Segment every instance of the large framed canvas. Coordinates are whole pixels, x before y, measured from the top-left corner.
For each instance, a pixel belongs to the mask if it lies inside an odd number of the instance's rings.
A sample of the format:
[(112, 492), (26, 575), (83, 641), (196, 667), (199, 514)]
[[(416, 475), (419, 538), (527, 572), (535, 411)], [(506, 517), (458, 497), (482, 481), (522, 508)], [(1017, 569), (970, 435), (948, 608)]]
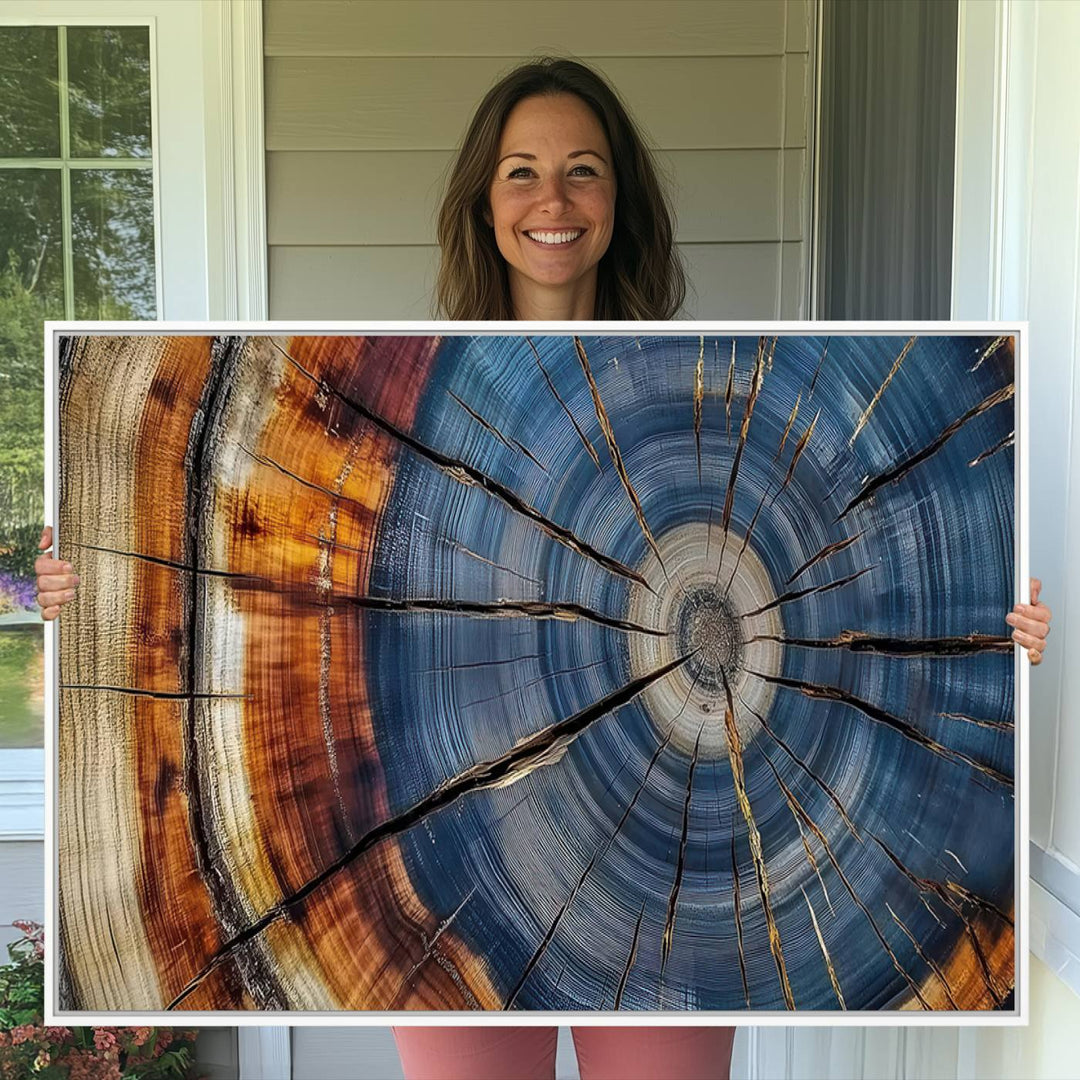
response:
[(50, 324), (53, 500), (59, 552), (83, 579), (49, 646), (50, 1015), (58, 1020), (199, 1011), (237, 1022), (622, 1022), (720, 1023), (1017, 1022), (1024, 1014), (1026, 656), (1012, 644), (1004, 615), (1026, 595), (1023, 326), (434, 324), (351, 327)]

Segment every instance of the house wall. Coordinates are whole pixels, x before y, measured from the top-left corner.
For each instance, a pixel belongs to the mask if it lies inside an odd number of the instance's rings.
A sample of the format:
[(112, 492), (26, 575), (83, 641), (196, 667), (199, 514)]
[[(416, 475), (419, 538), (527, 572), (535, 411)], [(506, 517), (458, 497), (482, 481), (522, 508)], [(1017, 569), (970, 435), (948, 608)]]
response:
[(689, 318), (805, 318), (813, 71), (813, 0), (731, 0), (725, 2), (629, 0), (614, 7), (598, 0), (556, 0), (541, 5), (482, 0), (390, 0), (351, 5), (330, 0), (266, 0), (264, 30), (270, 317), (276, 319), (429, 318), (437, 257), (434, 219), (447, 169), (476, 104), (496, 79), (529, 55), (545, 52), (577, 55), (611, 79), (641, 125), (669, 177), (678, 221), (677, 241), (692, 285), (684, 311)]

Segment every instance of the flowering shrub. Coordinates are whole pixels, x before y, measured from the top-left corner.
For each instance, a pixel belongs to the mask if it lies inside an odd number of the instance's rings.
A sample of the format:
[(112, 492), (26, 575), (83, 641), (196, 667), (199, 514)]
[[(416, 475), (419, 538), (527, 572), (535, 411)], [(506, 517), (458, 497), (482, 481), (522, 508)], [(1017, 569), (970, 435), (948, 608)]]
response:
[(190, 1080), (194, 1077), (192, 1057), (196, 1032), (149, 1027), (60, 1027), (43, 1025), (44, 977), (44, 934), (40, 924), (20, 921), (13, 923), (25, 936), (8, 947), (11, 963), (0, 968), (0, 1077), (4, 1080), (122, 1080)]
[(29, 610), (34, 608), (36, 604), (36, 583), (32, 578), (20, 576), (0, 569), (0, 615), (21, 610)]

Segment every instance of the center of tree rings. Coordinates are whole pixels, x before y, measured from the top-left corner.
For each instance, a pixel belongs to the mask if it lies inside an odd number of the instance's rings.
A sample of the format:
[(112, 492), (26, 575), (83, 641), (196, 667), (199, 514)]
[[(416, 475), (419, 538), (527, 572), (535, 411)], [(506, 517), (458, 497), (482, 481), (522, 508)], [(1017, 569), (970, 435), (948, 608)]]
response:
[(767, 717), (776, 686), (767, 677), (781, 674), (783, 625), (779, 606), (769, 606), (777, 597), (770, 576), (751, 543), (743, 550), (743, 535), (732, 528), (726, 539), (719, 523), (691, 522), (674, 528), (656, 538), (661, 558), (650, 550), (636, 568), (650, 587), (633, 586), (627, 619), (665, 632), (662, 637), (633, 632), (628, 637), (631, 679), (642, 676), (686, 655), (691, 659), (641, 693), (640, 700), (656, 730), (659, 741), (669, 737), (673, 747), (691, 756), (700, 736), (699, 757), (728, 760), (725, 678), (735, 706), (736, 728), (744, 748), (762, 733), (756, 713)]
[(679, 654), (693, 653), (693, 658), (688, 662), (694, 676), (702, 686), (722, 693), (724, 679), (733, 681), (740, 666), (743, 651), (742, 622), (730, 601), (725, 597), (723, 586), (702, 586), (686, 594), (677, 612), (673, 631), (677, 637)]

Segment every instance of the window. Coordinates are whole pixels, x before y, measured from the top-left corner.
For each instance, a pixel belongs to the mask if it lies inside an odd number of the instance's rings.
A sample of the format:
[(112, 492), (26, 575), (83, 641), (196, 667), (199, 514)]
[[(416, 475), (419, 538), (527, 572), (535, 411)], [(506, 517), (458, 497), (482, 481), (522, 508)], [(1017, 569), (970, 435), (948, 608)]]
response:
[(43, 518), (43, 398), (42, 323), (45, 318), (153, 319), (159, 308), (155, 216), (150, 25), (0, 25), (0, 719), (0, 747), (42, 746), (42, 625), (33, 602), (32, 567)]

